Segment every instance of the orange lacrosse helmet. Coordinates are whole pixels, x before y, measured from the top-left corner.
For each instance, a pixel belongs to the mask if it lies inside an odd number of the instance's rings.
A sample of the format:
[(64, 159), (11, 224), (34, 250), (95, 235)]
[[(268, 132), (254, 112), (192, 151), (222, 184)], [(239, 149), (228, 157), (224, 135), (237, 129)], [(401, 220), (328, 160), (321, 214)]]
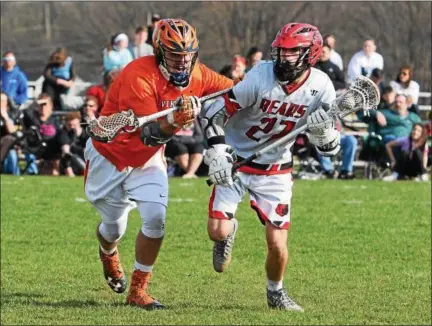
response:
[[(152, 37), (153, 44), (157, 61), (162, 72), (173, 85), (183, 87), (187, 86), (196, 61), (198, 57), (199, 43), (196, 34), (196, 30), (189, 24), (185, 21), (180, 19), (161, 19), (156, 25)], [(191, 55), (191, 60), (187, 61), (185, 60), (177, 61), (171, 56), (167, 59), (167, 53), (182, 55)]]

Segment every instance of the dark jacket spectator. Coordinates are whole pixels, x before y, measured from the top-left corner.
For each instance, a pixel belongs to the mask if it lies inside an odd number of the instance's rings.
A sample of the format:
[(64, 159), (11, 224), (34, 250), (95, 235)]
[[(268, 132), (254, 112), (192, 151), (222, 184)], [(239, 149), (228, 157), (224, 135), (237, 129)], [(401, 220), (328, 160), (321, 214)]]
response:
[(5, 92), (9, 99), (12, 99), (16, 104), (20, 105), (26, 101), (28, 97), (27, 94), (28, 85), (28, 81), (26, 75), (20, 69), (16, 64), (16, 59), (13, 52), (8, 51), (3, 56), (3, 64), (1, 68), (1, 88), (3, 92)]
[[(413, 178), (418, 177), (423, 181), (427, 181), (427, 176), (426, 171), (428, 156), (428, 146), (426, 142), (427, 135), (426, 132), (425, 127), (420, 124), (416, 124), (415, 123), (409, 136), (398, 138), (386, 144), (386, 150), (391, 162), (392, 167), (396, 173), (391, 176), (393, 178), (387, 178), (387, 182), (393, 179), (403, 179), (406, 177)], [(393, 150), (391, 150), (395, 147), (399, 148), (398, 155), (395, 157)]]
[(337, 65), (330, 61), (330, 52), (331, 50), (329, 46), (325, 44), (323, 47), (320, 58), (315, 67), (316, 68), (324, 72), (328, 75), (334, 86), (335, 90), (343, 89), (346, 87), (343, 73)]
[(152, 47), (153, 45), (152, 38), (153, 32), (155, 28), (156, 23), (161, 19), (160, 15), (158, 14), (153, 14), (151, 20), (151, 25), (148, 26), (148, 37), (146, 43), (151, 45)]
[(42, 88), (43, 93), (47, 94), (52, 98), (56, 109), (62, 109), (60, 97), (61, 94), (67, 94), (74, 83), (75, 75), (72, 58), (68, 56), (65, 48), (58, 48), (51, 56), (50, 61), (45, 68), (43, 75), (45, 79)]
[(379, 88), (381, 96), (382, 96), (385, 87), (384, 80), (384, 73), (382, 69), (376, 68), (372, 70), (370, 78), (377, 86)]
[(41, 149), (36, 155), (43, 160), (41, 167), (41, 174), (54, 175), (59, 175), (59, 167), (61, 152), (59, 140), (59, 122), (52, 116), (53, 104), (51, 97), (45, 93), (41, 93), (36, 102), (38, 106), (37, 109), (30, 108), (24, 111), (23, 126), (27, 130), (33, 127), (33, 126), (37, 128), (42, 140), (46, 145), (45, 147), (40, 144)]
[(66, 118), (65, 124), (61, 129), (59, 133), (59, 141), (62, 153), (61, 166), (61, 172), (68, 176), (83, 175), (85, 167), (84, 158), (84, 150), (87, 140), (89, 137), (81, 126), (81, 114), (78, 112), (71, 112)]

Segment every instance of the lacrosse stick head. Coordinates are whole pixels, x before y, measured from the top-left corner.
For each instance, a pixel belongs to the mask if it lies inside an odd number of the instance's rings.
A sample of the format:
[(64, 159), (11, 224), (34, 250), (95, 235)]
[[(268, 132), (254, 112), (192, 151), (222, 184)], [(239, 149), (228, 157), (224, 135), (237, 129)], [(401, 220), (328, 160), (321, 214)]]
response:
[[(137, 126), (137, 121), (132, 110), (122, 111), (109, 116), (100, 116), (98, 119), (94, 118), (90, 119), (87, 123), (86, 131), (90, 137), (98, 141), (105, 142), (109, 142), (113, 140), (119, 132), (123, 130), (128, 132), (132, 132), (136, 130)], [(126, 130), (123, 129), (127, 127), (133, 127)]]
[(364, 76), (360, 76), (355, 78), (352, 83), (346, 91), (340, 96), (336, 100), (334, 104), (337, 106), (337, 114), (341, 117), (347, 116), (351, 113), (361, 110), (368, 111), (376, 108), (380, 101), (380, 93), (378, 88), (376, 84), (370, 79)]

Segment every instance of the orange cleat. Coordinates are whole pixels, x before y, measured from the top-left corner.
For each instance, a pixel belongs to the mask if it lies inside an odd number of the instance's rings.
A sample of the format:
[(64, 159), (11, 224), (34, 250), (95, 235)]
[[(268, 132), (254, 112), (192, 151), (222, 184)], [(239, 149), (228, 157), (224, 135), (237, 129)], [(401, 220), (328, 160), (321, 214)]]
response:
[(101, 261), (103, 265), (104, 276), (107, 283), (114, 292), (119, 293), (123, 293), (126, 289), (126, 284), (127, 284), (125, 275), (122, 267), (120, 261), (118, 251), (117, 249), (113, 254), (109, 255), (103, 253), (99, 247), (99, 254)]
[(139, 270), (135, 270), (132, 275), (131, 286), (130, 284), (129, 293), (126, 300), (126, 304), (139, 307), (148, 310), (165, 309), (165, 306), (160, 303), (155, 299), (148, 294), (147, 290), (149, 281), (151, 277), (151, 272), (143, 272)]

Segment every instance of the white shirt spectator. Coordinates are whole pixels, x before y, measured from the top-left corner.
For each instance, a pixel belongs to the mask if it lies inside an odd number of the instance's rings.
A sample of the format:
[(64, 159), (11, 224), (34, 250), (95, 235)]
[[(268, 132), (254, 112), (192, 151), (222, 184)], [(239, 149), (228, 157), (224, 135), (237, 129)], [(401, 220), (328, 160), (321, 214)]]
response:
[(152, 46), (144, 42), (144, 43), (137, 45), (139, 46), (134, 46), (132, 50), (133, 50), (133, 55), (134, 59), (145, 56), (153, 55), (154, 54), (154, 50)]
[(331, 62), (338, 66), (341, 71), (343, 71), (343, 61), (340, 55), (333, 49), (331, 49), (330, 56), (330, 62)]
[(363, 50), (361, 50), (355, 54), (351, 59), (348, 65), (348, 78), (350, 82), (355, 78), (362, 75), (367, 75), (365, 76), (370, 77), (372, 70), (376, 68), (383, 69), (384, 64), (382, 55), (376, 52), (371, 53), (368, 57)]
[(419, 96), (420, 88), (419, 84), (415, 81), (411, 80), (409, 83), (408, 87), (406, 87), (402, 84), (397, 82), (398, 81), (392, 80), (394, 81), (390, 81), (389, 85), (392, 87), (396, 94), (401, 94), (406, 96), (410, 96), (413, 104), (417, 104)]

